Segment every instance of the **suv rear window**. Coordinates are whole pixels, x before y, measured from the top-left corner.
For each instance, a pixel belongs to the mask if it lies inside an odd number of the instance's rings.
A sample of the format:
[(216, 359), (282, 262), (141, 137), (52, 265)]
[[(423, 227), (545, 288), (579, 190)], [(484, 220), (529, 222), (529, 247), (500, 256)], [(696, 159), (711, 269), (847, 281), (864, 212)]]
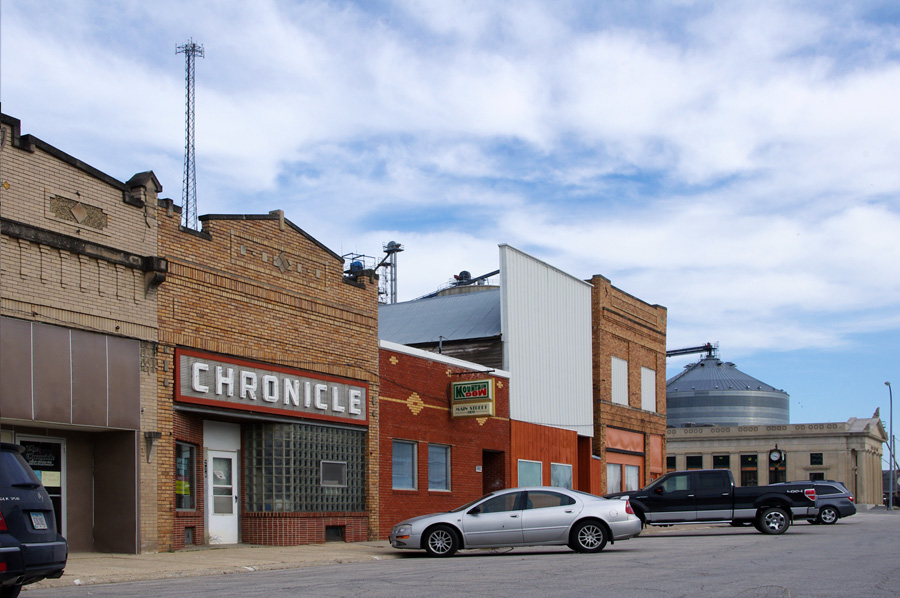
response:
[(845, 491), (835, 486), (826, 484), (816, 484), (815, 488), (818, 495), (829, 495), (845, 493)]
[(4, 449), (0, 451), (0, 486), (11, 486), (17, 484), (34, 484), (40, 482), (17, 450), (10, 450)]

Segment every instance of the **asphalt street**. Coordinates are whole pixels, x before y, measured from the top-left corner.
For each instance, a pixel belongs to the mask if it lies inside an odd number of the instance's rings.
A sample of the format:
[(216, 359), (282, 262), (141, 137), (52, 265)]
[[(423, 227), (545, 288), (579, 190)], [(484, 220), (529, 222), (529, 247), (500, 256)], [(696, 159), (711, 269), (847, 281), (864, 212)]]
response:
[(750, 528), (719, 526), (654, 528), (652, 532), (608, 547), (601, 554), (583, 555), (560, 548), (462, 552), (450, 559), (432, 559), (419, 552), (403, 552), (399, 559), (199, 577), (184, 577), (157, 581), (27, 590), (25, 598), (67, 598), (85, 596), (243, 597), (284, 597), (293, 596), (391, 598), (404, 595), (491, 597), (604, 596), (624, 598), (653, 596), (763, 598), (895, 597), (900, 594), (900, 514), (881, 511), (864, 512), (828, 527), (798, 523), (782, 536), (765, 536)]

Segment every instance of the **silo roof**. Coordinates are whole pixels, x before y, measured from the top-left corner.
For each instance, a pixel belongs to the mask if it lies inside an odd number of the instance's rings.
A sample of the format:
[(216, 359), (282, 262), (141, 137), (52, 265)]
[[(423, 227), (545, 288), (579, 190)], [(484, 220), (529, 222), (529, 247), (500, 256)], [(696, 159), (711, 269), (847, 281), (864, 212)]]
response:
[(495, 337), (501, 335), (501, 294), (499, 288), (474, 292), (434, 297), (392, 304), (380, 305), (379, 310), (379, 339), (403, 344), (410, 344)]
[(685, 367), (685, 370), (667, 381), (667, 393), (674, 392), (709, 391), (725, 391), (729, 390), (742, 391), (758, 391), (786, 393), (738, 370), (734, 363), (723, 361), (715, 357), (708, 357)]

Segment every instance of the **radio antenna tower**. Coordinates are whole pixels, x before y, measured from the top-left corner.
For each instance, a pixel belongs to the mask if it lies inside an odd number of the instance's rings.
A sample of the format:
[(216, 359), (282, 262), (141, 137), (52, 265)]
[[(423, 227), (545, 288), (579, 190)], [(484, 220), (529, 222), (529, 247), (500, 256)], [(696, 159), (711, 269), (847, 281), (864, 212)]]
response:
[(183, 205), (184, 227), (198, 230), (195, 151), (195, 56), (204, 57), (204, 47), (199, 44), (195, 44), (191, 38), (187, 44), (176, 46), (176, 54), (185, 53), (186, 106), (185, 147), (182, 203)]

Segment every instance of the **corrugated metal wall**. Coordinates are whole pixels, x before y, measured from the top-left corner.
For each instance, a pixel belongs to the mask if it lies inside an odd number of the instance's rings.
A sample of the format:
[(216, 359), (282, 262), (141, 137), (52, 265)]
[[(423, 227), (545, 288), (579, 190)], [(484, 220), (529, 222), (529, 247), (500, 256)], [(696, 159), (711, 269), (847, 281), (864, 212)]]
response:
[(504, 369), (513, 374), (514, 382), (510, 388), (510, 417), (515, 420), (572, 430), (583, 436), (593, 436), (591, 337), (591, 285), (507, 245), (500, 245), (501, 305), (501, 325), (504, 348)]

